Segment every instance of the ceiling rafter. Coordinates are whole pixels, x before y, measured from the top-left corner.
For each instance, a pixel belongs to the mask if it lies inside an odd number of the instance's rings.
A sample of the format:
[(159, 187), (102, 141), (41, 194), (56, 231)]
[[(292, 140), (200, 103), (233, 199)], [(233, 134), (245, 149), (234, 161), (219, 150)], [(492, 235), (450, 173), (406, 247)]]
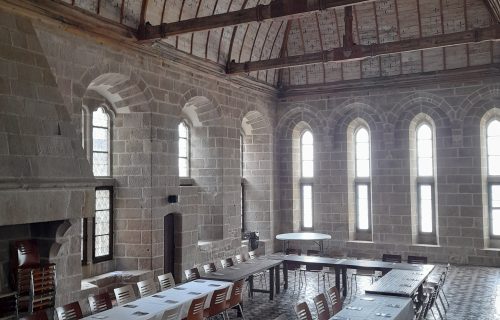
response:
[(228, 67), (228, 73), (232, 74), (245, 73), (253, 71), (277, 68), (281, 68), (311, 64), (333, 61), (346, 61), (359, 60), (364, 58), (397, 53), (451, 46), (469, 43), (475, 43), (487, 41), (500, 40), (500, 25), (495, 25), (490, 27), (426, 37), (371, 45), (353, 45), (351, 49), (346, 51), (344, 46), (336, 49), (296, 56), (290, 56), (267, 60), (242, 63), (231, 62)]
[(151, 41), (172, 36), (176, 36), (181, 34), (207, 30), (243, 24), (257, 21), (259, 22), (271, 19), (298, 17), (330, 8), (343, 7), (363, 3), (372, 2), (375, 0), (276, 0), (267, 5), (258, 5), (252, 8), (245, 9), (204, 17), (182, 20), (171, 23), (163, 23), (154, 26), (147, 24), (145, 26), (145, 32), (138, 38), (142, 41)]

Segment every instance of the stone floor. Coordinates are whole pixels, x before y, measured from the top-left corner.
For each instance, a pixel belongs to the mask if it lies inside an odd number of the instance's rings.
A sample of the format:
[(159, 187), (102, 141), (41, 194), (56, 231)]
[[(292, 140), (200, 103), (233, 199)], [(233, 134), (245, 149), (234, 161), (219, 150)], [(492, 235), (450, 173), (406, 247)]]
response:
[[(450, 304), (446, 318), (452, 320), (500, 320), (500, 268), (475, 267), (463, 266), (452, 266), (444, 289), (448, 297)], [(290, 283), (288, 291), (282, 291), (272, 302), (268, 300), (268, 295), (258, 293), (251, 299), (245, 297), (245, 315), (247, 320), (272, 320), (281, 315), (286, 319), (295, 320), (294, 305), (301, 301), (307, 301), (315, 319), (313, 297), (319, 293), (316, 274), (307, 275), (307, 284), (299, 288), (298, 283), (294, 290), (293, 273), (289, 275)], [(364, 276), (358, 283), (358, 293), (362, 293), (365, 286), (369, 285), (370, 280)], [(438, 266), (430, 277), (435, 277), (444, 266)], [(331, 277), (331, 284), (334, 285), (334, 277)], [(433, 319), (432, 315), (429, 314), (427, 319)], [(321, 293), (324, 286), (320, 283)], [(346, 302), (349, 303), (349, 293)], [(260, 285), (256, 279), (256, 286)], [(231, 318), (236, 317), (231, 314)], [(437, 312), (436, 318), (439, 319)]]

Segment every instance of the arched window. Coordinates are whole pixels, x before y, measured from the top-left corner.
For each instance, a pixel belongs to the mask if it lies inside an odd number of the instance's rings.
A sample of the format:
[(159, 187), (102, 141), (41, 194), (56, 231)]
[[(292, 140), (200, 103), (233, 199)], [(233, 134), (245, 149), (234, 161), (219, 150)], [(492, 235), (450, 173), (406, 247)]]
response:
[(487, 123), (486, 130), (486, 137), (487, 173), (489, 205), (490, 229), (490, 237), (500, 239), (500, 162), (500, 120), (494, 119)]
[(190, 177), (190, 141), (189, 128), (186, 123), (183, 121), (178, 124), (178, 133), (179, 137), (178, 144), (178, 150), (179, 154), (178, 155), (179, 177)]
[(241, 224), (241, 230), (242, 234), (246, 230), (245, 225), (245, 189), (244, 168), (244, 138), (242, 134), (240, 134), (240, 145), (239, 143), (240, 149), (239, 148), (240, 154), (240, 168), (241, 188), (240, 201), (241, 210), (240, 214), (241, 216), (240, 220)]
[(428, 122), (423, 122), (416, 128), (416, 140), (417, 186), (417, 202), (419, 233), (430, 234), (435, 233), (435, 220), (434, 173), (434, 143), (432, 126)]
[(314, 175), (314, 150), (313, 135), (311, 131), (305, 130), (301, 136), (300, 143), (301, 165), (301, 195), (302, 229), (309, 229), (313, 227), (313, 198), (312, 181), (311, 179)]
[(355, 189), (356, 197), (355, 195), (356, 207), (356, 229), (359, 231), (371, 231), (371, 193), (370, 186), (371, 188), (370, 178), (371, 174), (370, 153), (370, 137), (368, 129), (362, 125), (356, 130), (354, 135), (355, 171)]
[(103, 107), (98, 107), (92, 114), (92, 156), (93, 172), (95, 177), (111, 176), (110, 157), (110, 117)]

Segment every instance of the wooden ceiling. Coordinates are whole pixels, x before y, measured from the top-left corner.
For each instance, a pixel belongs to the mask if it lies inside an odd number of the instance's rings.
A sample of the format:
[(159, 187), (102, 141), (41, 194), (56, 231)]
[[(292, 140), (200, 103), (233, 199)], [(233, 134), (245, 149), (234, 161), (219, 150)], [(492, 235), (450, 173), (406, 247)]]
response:
[[(344, 8), (340, 7), (285, 17), (251, 22), (237, 25), (229, 24), (214, 29), (183, 33), (156, 40), (202, 59), (206, 59), (225, 66), (232, 60), (242, 70), (258, 70), (249, 72), (249, 76), (272, 85), (287, 86), (322, 84), (331, 82), (453, 69), (492, 63), (500, 59), (500, 45), (494, 41), (478, 41), (477, 32), (465, 32), (496, 26), (499, 20), (500, 0), (379, 0), (375, 1), (355, 1), (352, 11), (352, 40), (355, 45), (361, 45), (367, 48), (372, 45), (395, 43), (415, 39), (432, 39), (433, 46), (418, 46), (406, 51), (373, 56), (368, 52), (363, 55), (363, 59), (350, 59), (346, 61), (333, 61), (323, 53), (344, 47), (345, 23)], [(145, 22), (155, 27), (164, 23), (168, 26), (176, 22), (227, 13), (269, 4), (271, 0), (64, 0), (64, 2), (136, 29)], [(278, 65), (266, 60), (274, 60), (282, 63), (286, 57), (294, 58), (315, 54), (319, 59), (296, 65), (287, 63), (280, 65), (280, 69), (273, 69)], [(468, 35), (470, 41), (459, 40), (442, 47), (433, 37), (448, 35), (447, 39), (456, 38), (456, 34)], [(264, 67), (246, 69), (237, 63), (251, 62), (261, 61)], [(497, 32), (493, 31), (493, 40), (498, 38)], [(336, 2), (331, 0), (323, 0), (319, 3)], [(346, 0), (340, 0), (339, 4), (347, 4)]]

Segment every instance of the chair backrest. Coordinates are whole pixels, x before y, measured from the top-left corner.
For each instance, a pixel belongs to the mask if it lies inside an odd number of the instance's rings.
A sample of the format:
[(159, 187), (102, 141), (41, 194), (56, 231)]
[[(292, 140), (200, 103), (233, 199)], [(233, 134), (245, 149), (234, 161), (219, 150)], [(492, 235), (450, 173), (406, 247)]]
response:
[(301, 302), (295, 306), (295, 312), (299, 320), (312, 320), (311, 312), (310, 311), (308, 306), (306, 302)]
[(19, 240), (11, 243), (11, 263), (17, 264), (13, 267), (29, 267), (38, 266), (40, 263), (40, 257), (38, 248), (36, 242), (33, 240)]
[(49, 265), (37, 268), (31, 270), (31, 275), (30, 298), (29, 312), (31, 313), (35, 311), (40, 310), (46, 309), (54, 307), (55, 303), (56, 283), (56, 276), (55, 265), (51, 264), (53, 265)]
[(427, 264), (428, 258), (424, 256), (410, 256), (410, 254), (407, 258), (407, 262), (411, 264)]
[(45, 311), (39, 311), (31, 315), (27, 315), (19, 319), (24, 320), (48, 320), (48, 317)]
[(224, 259), (220, 260), (222, 268), (226, 268), (229, 267), (234, 266), (234, 262), (233, 262), (232, 258), (226, 258), (228, 259)]
[[(306, 264), (306, 270), (309, 271), (320, 271), (324, 268), (322, 266)], [(316, 250), (307, 250), (307, 256), (320, 256), (320, 251)]]
[(325, 296), (322, 292), (313, 298), (313, 299), (317, 312), (318, 320), (329, 320), (330, 318), (330, 314), (328, 304)]
[(80, 306), (78, 302), (75, 302), (68, 304), (61, 307), (57, 307), (56, 310), (58, 317), (59, 320), (74, 320), (83, 318), (82, 312)]
[(226, 302), (228, 287), (220, 289), (219, 289), (213, 292), (210, 302), (210, 305), (208, 309), (208, 313), (207, 317), (211, 317), (219, 314), (225, 311), (226, 309)]
[(170, 309), (164, 312), (162, 317), (161, 320), (176, 320), (179, 318), (179, 314), (181, 310), (182, 306), (183, 305), (180, 305), (175, 308), (171, 309)]
[(285, 254), (288, 255), (299, 255), (299, 257), (302, 253), (301, 249), (293, 249), (289, 248), (285, 250)]
[(95, 314), (112, 308), (112, 302), (110, 297), (108, 293), (107, 292), (96, 295), (92, 295), (88, 297), (88, 300), (92, 314)]
[(401, 255), (387, 254), (383, 254), (382, 261), (387, 262), (400, 263), (402, 262), (402, 258)]
[(243, 262), (243, 259), (241, 255), (239, 254), (237, 255), (235, 255), (235, 260), (237, 264), (239, 264)]
[(256, 258), (256, 256), (255, 251), (249, 251), (248, 254), (249, 259), (252, 260)]
[(212, 263), (206, 264), (203, 266), (204, 270), (205, 274), (206, 273), (216, 272), (217, 271), (215, 263), (211, 262)]
[(167, 273), (167, 274), (160, 275), (159, 274), (158, 279), (160, 286), (160, 290), (163, 291), (175, 287), (175, 281), (172, 274), (171, 273)]
[(192, 300), (187, 316), (184, 320), (203, 320), (204, 318), (204, 307), (207, 296), (206, 295), (199, 298)]
[(230, 297), (228, 301), (229, 307), (230, 308), (231, 308), (241, 303), (242, 299), (242, 295), (243, 287), (245, 280), (244, 278), (233, 283), (233, 285)]
[(327, 290), (327, 294), (329, 298), (330, 302), (332, 306), (332, 315), (334, 315), (338, 313), (338, 312), (342, 310), (342, 304), (343, 304), (338, 291), (337, 287), (333, 286)]
[(196, 268), (193, 268), (185, 270), (185, 272), (186, 280), (189, 281), (195, 280), (200, 278), (200, 276), (198, 268), (194, 267)]
[(155, 284), (153, 280), (149, 279), (146, 279), (148, 280), (141, 281), (137, 283), (137, 285), (141, 298), (149, 296), (154, 294), (157, 292)]
[(117, 304), (120, 305), (126, 304), (135, 300), (136, 300), (135, 292), (134, 291), (131, 285), (127, 285), (122, 287), (114, 289), (114, 292), (116, 299)]

